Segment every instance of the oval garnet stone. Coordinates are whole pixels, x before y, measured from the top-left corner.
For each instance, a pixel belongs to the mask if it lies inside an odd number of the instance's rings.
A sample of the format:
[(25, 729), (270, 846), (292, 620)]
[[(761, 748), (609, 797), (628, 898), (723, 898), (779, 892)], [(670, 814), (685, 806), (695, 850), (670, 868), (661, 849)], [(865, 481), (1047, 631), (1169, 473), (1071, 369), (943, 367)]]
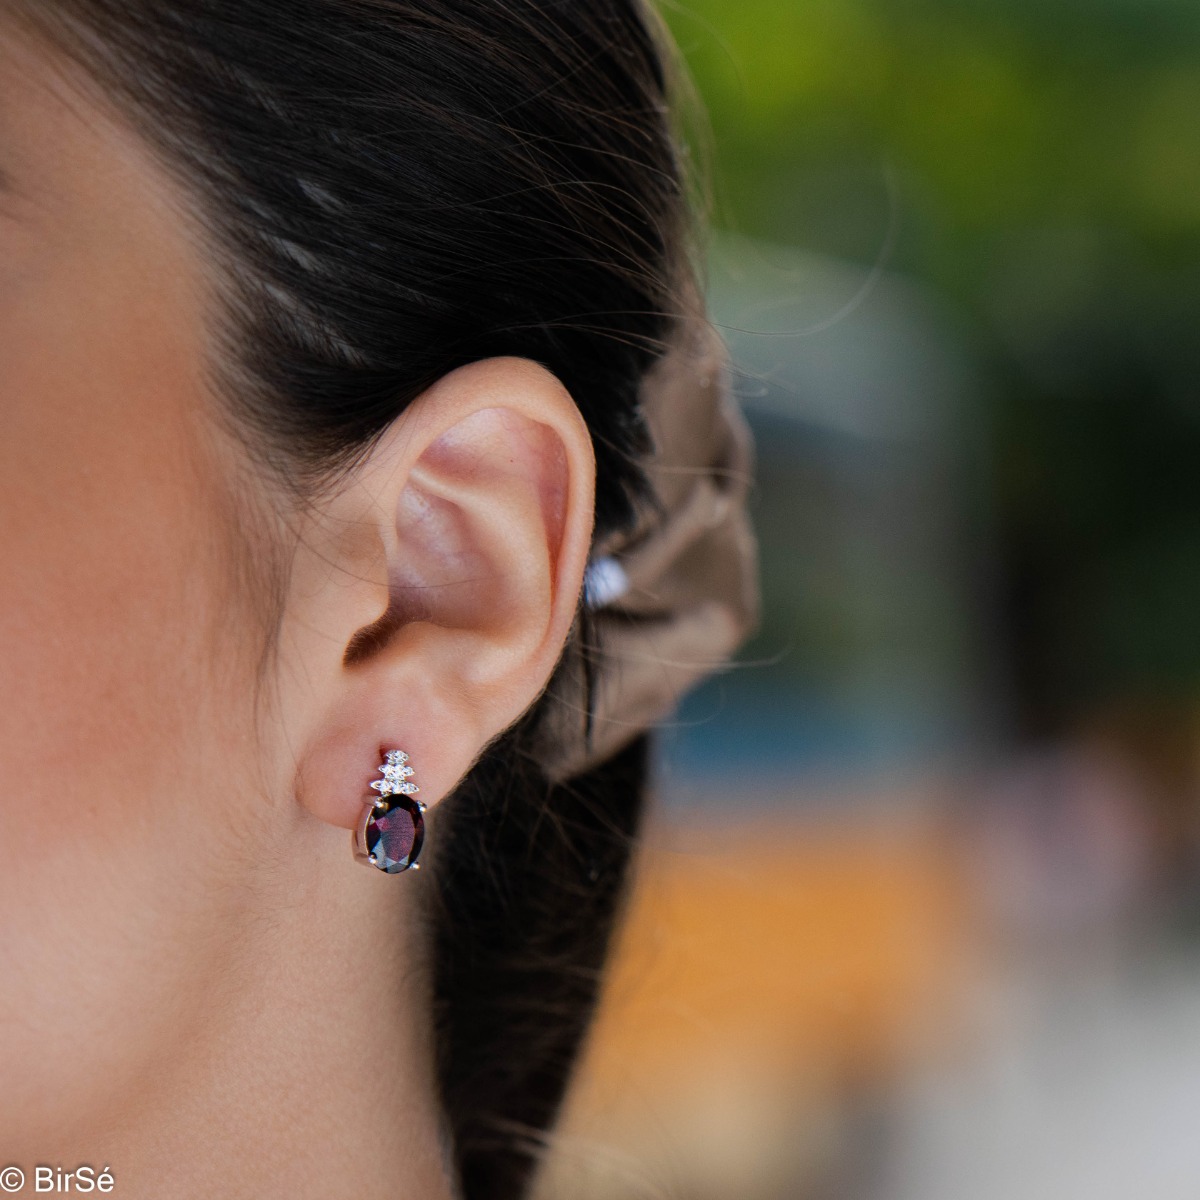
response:
[(388, 797), (388, 807), (374, 809), (368, 818), (365, 829), (365, 841), (367, 850), (374, 860), (374, 865), (388, 873), (396, 873), (406, 870), (415, 863), (422, 847), (424, 832), (423, 816), (419, 804), (407, 796), (393, 795)]

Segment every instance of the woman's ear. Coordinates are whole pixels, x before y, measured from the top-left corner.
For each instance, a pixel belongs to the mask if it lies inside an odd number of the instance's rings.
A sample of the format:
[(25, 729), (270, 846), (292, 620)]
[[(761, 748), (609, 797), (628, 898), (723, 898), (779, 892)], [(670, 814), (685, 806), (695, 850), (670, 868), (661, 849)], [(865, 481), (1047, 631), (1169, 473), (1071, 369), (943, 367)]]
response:
[(384, 749), (399, 748), (409, 753), (423, 802), (432, 805), (452, 789), (487, 744), (521, 716), (544, 689), (574, 622), (592, 535), (595, 467), (590, 435), (575, 404), (556, 377), (528, 360), (501, 357), (464, 366), (445, 376), (411, 404), (321, 510), (308, 518), (294, 561), (280, 644), (285, 717), (297, 759), (297, 795), (313, 816), (350, 829), (360, 816)]

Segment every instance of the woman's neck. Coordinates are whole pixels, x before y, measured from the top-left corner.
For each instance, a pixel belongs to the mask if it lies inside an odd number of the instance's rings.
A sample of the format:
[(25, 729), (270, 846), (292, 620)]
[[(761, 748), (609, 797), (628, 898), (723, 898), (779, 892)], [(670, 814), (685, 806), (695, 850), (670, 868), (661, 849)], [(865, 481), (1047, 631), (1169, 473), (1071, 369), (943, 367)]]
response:
[(434, 1080), (427, 978), (418, 954), (412, 881), (359, 870), (344, 856), (327, 854), (327, 830), (314, 827), (312, 857), (296, 856), (307, 868), (270, 868), (251, 883), (226, 968), (194, 1002), (195, 1027), (182, 1030), (162, 1074), (103, 1140), (106, 1161), (124, 1197), (160, 1200), (201, 1196), (451, 1200), (454, 1191), (446, 1161)]

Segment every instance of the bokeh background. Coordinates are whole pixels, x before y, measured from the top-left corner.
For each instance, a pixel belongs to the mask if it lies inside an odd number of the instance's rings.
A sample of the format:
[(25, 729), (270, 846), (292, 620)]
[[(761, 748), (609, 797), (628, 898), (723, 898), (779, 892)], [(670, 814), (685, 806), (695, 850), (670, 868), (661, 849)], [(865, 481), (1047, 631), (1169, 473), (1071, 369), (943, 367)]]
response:
[(661, 736), (658, 802), (614, 976), (542, 1190), (549, 1197), (709, 1200), (1191, 1200), (1200, 1195), (1200, 283), (1200, 5), (1194, 0), (683, 0), (662, 9), (696, 85), (690, 137), (713, 194), (709, 302), (737, 360), (737, 391), (757, 436), (764, 623), (736, 666), (694, 693)]

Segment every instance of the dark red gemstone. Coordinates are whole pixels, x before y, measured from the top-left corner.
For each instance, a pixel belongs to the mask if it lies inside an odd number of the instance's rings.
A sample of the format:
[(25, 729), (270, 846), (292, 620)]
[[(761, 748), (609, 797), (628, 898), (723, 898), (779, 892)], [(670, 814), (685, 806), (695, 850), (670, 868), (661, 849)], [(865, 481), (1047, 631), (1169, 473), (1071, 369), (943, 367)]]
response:
[(422, 847), (424, 832), (423, 815), (419, 804), (407, 796), (389, 795), (387, 808), (375, 808), (368, 818), (365, 830), (366, 849), (378, 868), (388, 873), (396, 873), (406, 870), (416, 862)]

